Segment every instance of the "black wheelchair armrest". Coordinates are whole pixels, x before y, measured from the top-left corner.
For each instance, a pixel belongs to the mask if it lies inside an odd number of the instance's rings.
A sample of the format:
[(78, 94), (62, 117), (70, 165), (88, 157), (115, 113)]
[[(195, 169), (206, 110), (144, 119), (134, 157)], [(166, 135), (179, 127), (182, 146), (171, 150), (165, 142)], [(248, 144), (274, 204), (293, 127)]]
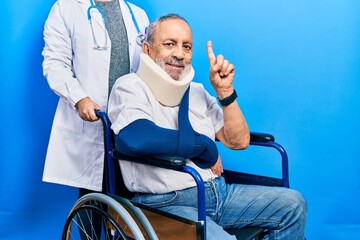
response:
[(252, 174), (241, 172), (229, 170), (224, 169), (223, 176), (226, 180), (227, 183), (231, 183), (244, 184), (253, 185), (274, 186), (283, 186), (283, 180), (279, 178), (264, 176)]
[(275, 142), (275, 137), (273, 135), (266, 133), (254, 132), (250, 132), (250, 142)]
[[(275, 137), (273, 135), (266, 133), (254, 132), (250, 132), (250, 142), (266, 143), (269, 142), (275, 142)], [(216, 139), (214, 140), (218, 141), (220, 140)]]
[(142, 164), (158, 167), (175, 170), (182, 170), (186, 164), (186, 159), (180, 157), (170, 156), (155, 156), (135, 157), (123, 154), (115, 149), (113, 149), (112, 152), (115, 159), (123, 160)]

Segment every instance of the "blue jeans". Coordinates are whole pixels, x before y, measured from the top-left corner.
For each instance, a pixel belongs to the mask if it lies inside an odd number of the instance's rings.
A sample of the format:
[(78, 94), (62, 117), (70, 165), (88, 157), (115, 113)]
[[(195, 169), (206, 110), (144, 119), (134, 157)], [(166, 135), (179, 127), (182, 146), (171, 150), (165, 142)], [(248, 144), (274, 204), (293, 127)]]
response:
[[(228, 234), (224, 229), (232, 228), (255, 227), (264, 227), (269, 229), (269, 239), (273, 240), (304, 240), (304, 235), (307, 209), (307, 202), (299, 192), (286, 188), (258, 186), (235, 184), (226, 184), (224, 178), (220, 177), (210, 182), (205, 183), (206, 210), (207, 216), (207, 239), (221, 240), (232, 239), (237, 239), (233, 236)], [(196, 187), (163, 194), (141, 194), (134, 197), (134, 201), (147, 205), (193, 220), (197, 221), (197, 189)]]

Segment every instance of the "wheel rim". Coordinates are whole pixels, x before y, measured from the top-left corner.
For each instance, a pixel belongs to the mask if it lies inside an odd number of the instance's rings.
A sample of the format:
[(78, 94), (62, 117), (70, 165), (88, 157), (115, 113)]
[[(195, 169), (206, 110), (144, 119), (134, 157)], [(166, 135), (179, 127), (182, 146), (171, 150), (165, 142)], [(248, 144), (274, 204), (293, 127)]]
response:
[[(62, 240), (67, 240), (84, 239), (89, 240), (112, 239), (127, 239), (126, 235), (119, 225), (109, 213), (100, 207), (100, 203), (90, 204), (85, 204), (79, 207), (72, 211), (67, 220), (65, 224), (62, 236)], [(100, 223), (100, 228), (92, 223), (93, 219), (97, 219)]]

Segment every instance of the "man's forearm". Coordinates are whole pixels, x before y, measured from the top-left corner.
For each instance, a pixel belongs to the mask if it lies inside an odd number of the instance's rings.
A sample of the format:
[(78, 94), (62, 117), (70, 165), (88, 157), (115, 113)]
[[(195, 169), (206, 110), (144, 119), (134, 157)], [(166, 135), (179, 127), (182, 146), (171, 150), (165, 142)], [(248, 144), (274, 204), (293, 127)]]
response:
[(249, 143), (250, 139), (250, 135), (247, 123), (236, 101), (235, 101), (227, 106), (223, 106), (222, 108), (224, 116), (224, 120), (223, 135), (226, 140), (226, 144), (229, 148), (234, 149), (243, 149), (247, 147)]

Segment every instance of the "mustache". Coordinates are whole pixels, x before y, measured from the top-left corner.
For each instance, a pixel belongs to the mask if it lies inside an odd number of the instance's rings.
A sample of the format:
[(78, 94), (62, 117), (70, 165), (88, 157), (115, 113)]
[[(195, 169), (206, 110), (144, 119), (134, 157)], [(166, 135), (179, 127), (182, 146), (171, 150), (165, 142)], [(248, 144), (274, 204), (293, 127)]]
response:
[(182, 60), (172, 57), (174, 58), (166, 59), (165, 62), (167, 64), (169, 64), (178, 66), (185, 67), (185, 65), (184, 60)]

